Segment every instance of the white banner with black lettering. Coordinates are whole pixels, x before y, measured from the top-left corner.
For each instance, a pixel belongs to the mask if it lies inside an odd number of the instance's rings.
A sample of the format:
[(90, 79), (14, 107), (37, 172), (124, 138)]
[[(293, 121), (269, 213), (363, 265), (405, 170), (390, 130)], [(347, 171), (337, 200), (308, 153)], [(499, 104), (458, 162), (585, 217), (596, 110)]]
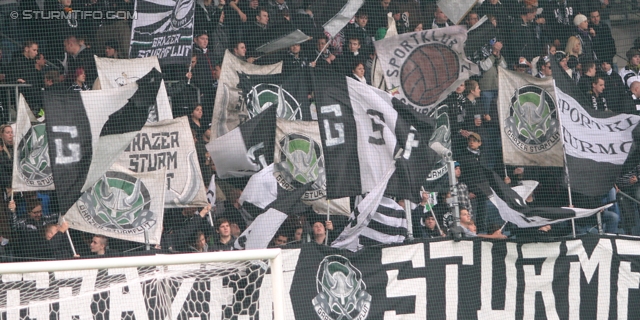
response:
[(558, 116), (561, 121), (567, 169), (572, 188), (577, 192), (593, 196), (599, 196), (605, 194), (613, 185), (620, 174), (632, 148), (633, 142), (633, 132), (640, 121), (640, 116), (627, 114), (615, 114), (611, 112), (600, 112), (598, 114), (604, 113), (607, 117), (596, 117), (586, 110), (570, 95), (564, 92), (557, 86), (556, 91), (559, 112)]
[(166, 169), (165, 205), (167, 208), (204, 206), (208, 205), (205, 187), (196, 153), (195, 145), (187, 117), (182, 117), (175, 119), (146, 124), (116, 161), (117, 164), (136, 173), (149, 172)]

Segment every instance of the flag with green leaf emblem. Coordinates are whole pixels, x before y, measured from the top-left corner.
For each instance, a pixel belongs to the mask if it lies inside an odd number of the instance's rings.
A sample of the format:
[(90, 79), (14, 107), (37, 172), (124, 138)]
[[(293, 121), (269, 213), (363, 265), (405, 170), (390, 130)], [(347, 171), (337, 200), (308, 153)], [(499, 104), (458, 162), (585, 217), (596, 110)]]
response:
[[(327, 210), (325, 162), (318, 122), (310, 121), (293, 121), (277, 118), (277, 125), (274, 158), (274, 176), (280, 187), (288, 191), (293, 191), (308, 183), (313, 183), (302, 196), (303, 202), (313, 207), (314, 211), (320, 214), (326, 214)], [(349, 198), (341, 198), (329, 201), (329, 210), (330, 214), (350, 215)]]
[(45, 124), (37, 121), (26, 102), (24, 96), (20, 95), (17, 107), (17, 114), (14, 132), (14, 156), (12, 184), (13, 191), (29, 191), (54, 190), (54, 186), (52, 174), (48, 143)]
[(498, 103), (499, 123), (502, 139), (503, 160), (506, 165), (531, 166), (548, 166), (559, 167), (563, 166), (563, 153), (561, 139), (560, 126), (557, 116), (557, 105), (552, 78), (538, 78), (500, 68), (499, 73), (499, 90)]
[(145, 232), (147, 233), (151, 244), (159, 244), (161, 238), (164, 208), (166, 179), (166, 169), (144, 172), (134, 172), (115, 163), (88, 191), (84, 192), (78, 201), (67, 211), (65, 218), (71, 228), (94, 234), (100, 234), (114, 238), (143, 243), (145, 242)]

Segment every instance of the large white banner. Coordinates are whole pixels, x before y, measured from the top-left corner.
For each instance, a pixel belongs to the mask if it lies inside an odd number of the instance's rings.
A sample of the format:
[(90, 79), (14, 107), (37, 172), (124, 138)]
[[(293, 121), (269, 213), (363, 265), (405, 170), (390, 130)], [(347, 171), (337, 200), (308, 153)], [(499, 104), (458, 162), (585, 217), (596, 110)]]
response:
[(199, 165), (193, 138), (187, 117), (180, 118), (152, 123), (147, 123), (131, 142), (115, 163), (135, 173), (141, 173), (166, 170), (165, 206), (169, 208), (182, 207), (193, 207), (198, 206), (203, 207), (207, 205), (206, 190)]

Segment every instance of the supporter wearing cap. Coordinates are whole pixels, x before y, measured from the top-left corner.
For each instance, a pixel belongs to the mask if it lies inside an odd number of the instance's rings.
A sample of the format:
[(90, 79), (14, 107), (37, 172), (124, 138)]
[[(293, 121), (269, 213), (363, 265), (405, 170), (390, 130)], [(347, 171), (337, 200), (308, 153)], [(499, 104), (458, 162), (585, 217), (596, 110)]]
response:
[(632, 83), (636, 81), (640, 81), (640, 49), (636, 48), (632, 48), (626, 52), (626, 56), (628, 60), (628, 64), (624, 68), (620, 70), (619, 74), (626, 86), (630, 88)]
[(296, 70), (300, 70), (303, 68), (311, 67), (315, 67), (316, 63), (312, 61), (301, 52), (301, 44), (295, 44), (290, 47), (288, 53), (283, 58), (283, 62), (282, 73), (288, 76), (295, 72)]
[(117, 42), (113, 41), (109, 41), (105, 43), (105, 57), (114, 59), (118, 59), (120, 58), (118, 54), (118, 46)]
[(538, 60), (537, 65), (538, 72), (535, 76), (535, 77), (540, 78), (544, 78), (551, 77), (552, 75), (551, 65), (551, 61), (548, 56), (543, 56), (545, 57), (542, 57)]
[(593, 28), (590, 29), (588, 20), (586, 16), (581, 14), (577, 14), (574, 19), (574, 24), (576, 28), (574, 35), (580, 42), (582, 47), (582, 51), (585, 56), (585, 59), (589, 60), (594, 61), (598, 59), (594, 52), (593, 39), (596, 35), (596, 34)]
[(558, 51), (555, 56), (555, 58), (559, 65), (571, 78), (575, 80), (576, 74), (573, 69), (571, 69), (568, 65), (568, 57), (564, 52), (560, 51)]
[(520, 57), (517, 64), (514, 67), (515, 71), (522, 73), (529, 73), (530, 71), (530, 64), (525, 57)]
[[(216, 13), (212, 19), (212, 26), (206, 29), (208, 33), (209, 39), (209, 45), (208, 47), (211, 52), (213, 58), (217, 61), (223, 61), (225, 51), (227, 50), (231, 42), (230, 39), (231, 38), (230, 31), (227, 27), (225, 23), (226, 14), (219, 6), (216, 10)], [(221, 3), (225, 3), (222, 0)]]

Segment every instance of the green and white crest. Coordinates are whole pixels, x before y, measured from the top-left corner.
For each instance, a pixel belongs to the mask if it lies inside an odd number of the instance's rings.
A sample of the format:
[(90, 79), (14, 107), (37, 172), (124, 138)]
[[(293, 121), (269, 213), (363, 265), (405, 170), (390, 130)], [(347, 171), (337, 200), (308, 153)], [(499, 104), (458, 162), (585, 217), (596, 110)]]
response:
[(149, 229), (156, 224), (156, 214), (150, 211), (151, 199), (149, 192), (142, 180), (121, 172), (108, 171), (92, 188), (83, 194), (76, 204), (83, 218), (97, 228), (123, 234), (138, 234), (143, 233), (145, 229)]
[(32, 126), (24, 138), (20, 141), (18, 157), (18, 164), (19, 175), (26, 185), (34, 187), (44, 187), (52, 185), (53, 181), (48, 150), (48, 141), (46, 133), (46, 128), (45, 124), (37, 124)]
[(312, 300), (314, 308), (318, 315), (322, 319), (366, 319), (371, 306), (372, 297), (366, 290), (366, 285), (362, 279), (362, 273), (346, 258), (339, 255), (331, 255), (324, 258), (320, 264), (316, 278), (316, 288), (318, 293)]
[(504, 128), (505, 132), (513, 144), (519, 149), (528, 153), (537, 153), (545, 151), (557, 144), (559, 140), (559, 123), (556, 118), (556, 106), (555, 102), (548, 92), (542, 88), (534, 85), (527, 85), (517, 89), (511, 99), (510, 111), (510, 115), (504, 122)]
[(275, 104), (277, 105), (277, 110), (276, 117), (289, 120), (302, 120), (302, 115), (299, 102), (286, 90), (282, 88), (282, 86), (273, 84), (261, 83), (252, 87), (250, 91), (246, 93), (246, 101), (249, 117), (252, 118), (271, 106)]
[(280, 186), (287, 190), (292, 191), (298, 186), (312, 182), (312, 188), (304, 194), (302, 200), (315, 200), (324, 197), (326, 192), (326, 180), (324, 166), (324, 157), (321, 144), (310, 137), (302, 134), (294, 133), (290, 134), (286, 134), (278, 142), (274, 168), (274, 174)]

